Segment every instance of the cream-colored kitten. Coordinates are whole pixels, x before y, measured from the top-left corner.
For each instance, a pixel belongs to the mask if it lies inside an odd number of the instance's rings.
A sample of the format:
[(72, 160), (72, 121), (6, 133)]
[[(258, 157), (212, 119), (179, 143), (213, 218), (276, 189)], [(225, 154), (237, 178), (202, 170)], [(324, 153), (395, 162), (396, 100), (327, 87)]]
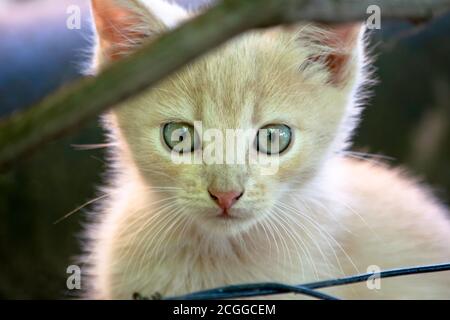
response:
[[(86, 262), (90, 265), (90, 297), (103, 299), (132, 298), (134, 292), (148, 297), (157, 292), (165, 296), (182, 294), (229, 284), (273, 281), (296, 284), (380, 269), (450, 261), (450, 225), (446, 211), (427, 190), (401, 172), (367, 162), (351, 160), (341, 155), (356, 124), (360, 110), (355, 100), (364, 81), (363, 31), (360, 26), (348, 25), (326, 31), (316, 26), (303, 25), (248, 32), (230, 41), (105, 116), (105, 126), (109, 132), (112, 176), (105, 199), (88, 234)], [(159, 34), (189, 18), (190, 14), (178, 7), (158, 0), (93, 0), (93, 8), (99, 39), (96, 60), (97, 69), (131, 51), (142, 42), (156, 38)], [(175, 164), (173, 157), (173, 134), (179, 131), (196, 135), (194, 121), (201, 121), (204, 130), (211, 129), (267, 129), (278, 137), (278, 149), (268, 149), (259, 144), (260, 135), (248, 136), (248, 149), (280, 159), (277, 174), (263, 175), (257, 164)], [(327, 290), (342, 298), (450, 298), (450, 274), (444, 272), (382, 280), (378, 290), (365, 283)], [(203, 153), (209, 143), (200, 136), (198, 141), (184, 140), (181, 158)], [(293, 295), (285, 295), (281, 298), (300, 298)]]

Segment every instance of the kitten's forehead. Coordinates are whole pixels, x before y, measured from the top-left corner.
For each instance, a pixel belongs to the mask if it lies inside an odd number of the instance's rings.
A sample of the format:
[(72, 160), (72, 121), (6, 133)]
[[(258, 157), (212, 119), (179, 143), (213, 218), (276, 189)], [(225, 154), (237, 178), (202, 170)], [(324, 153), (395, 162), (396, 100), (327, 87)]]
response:
[(170, 81), (170, 89), (175, 96), (182, 97), (188, 97), (189, 105), (179, 105), (180, 113), (196, 117), (190, 120), (202, 120), (206, 126), (220, 128), (236, 128), (246, 127), (253, 123), (264, 122), (268, 116), (273, 117), (274, 113), (289, 114), (284, 107), (289, 108), (293, 105), (288, 100), (296, 94), (300, 94), (301, 78), (299, 67), (302, 57), (296, 47), (281, 37), (275, 38), (261, 32), (255, 32), (235, 39), (204, 57), (178, 73)]
[(255, 108), (257, 100), (253, 92), (247, 92), (249, 93), (240, 95), (235, 93), (229, 96), (220, 98), (208, 95), (205, 95), (201, 106), (199, 118), (205, 127), (210, 128), (226, 129), (233, 128), (251, 128), (251, 125), (254, 121)]

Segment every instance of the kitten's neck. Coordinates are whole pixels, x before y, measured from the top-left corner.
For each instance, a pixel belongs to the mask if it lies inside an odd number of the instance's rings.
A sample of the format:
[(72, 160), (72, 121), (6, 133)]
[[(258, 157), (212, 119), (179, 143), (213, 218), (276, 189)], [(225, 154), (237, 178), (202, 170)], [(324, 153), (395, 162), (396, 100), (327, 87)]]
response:
[[(158, 281), (159, 270), (164, 274), (173, 274), (179, 271), (179, 266), (183, 265), (183, 270), (198, 270), (203, 275), (201, 288), (213, 287), (231, 281), (249, 282), (258, 271), (258, 279), (274, 280), (290, 283), (300, 283), (305, 280), (317, 279), (340, 275), (339, 264), (333, 260), (335, 250), (339, 253), (336, 243), (339, 239), (336, 235), (339, 230), (338, 216), (342, 206), (337, 202), (333, 201), (337, 194), (335, 180), (339, 171), (337, 164), (327, 163), (317, 176), (296, 192), (289, 192), (280, 198), (279, 213), (270, 215), (244, 232), (232, 235), (220, 235), (207, 232), (191, 219), (181, 220), (166, 220), (163, 215), (155, 216), (155, 206), (164, 205), (164, 201), (152, 206), (156, 202), (168, 196), (156, 191), (138, 174), (137, 169), (119, 162), (115, 165), (126, 165), (119, 168), (111, 195), (110, 208), (107, 216), (103, 217), (103, 227), (107, 229), (106, 238), (99, 241), (109, 251), (102, 254), (119, 258), (117, 263), (131, 275), (152, 271), (155, 278), (149, 277), (148, 282)], [(180, 288), (180, 293), (200, 288)], [(232, 274), (232, 270), (240, 270), (238, 274)], [(96, 270), (100, 275), (105, 270)], [(123, 276), (113, 274), (112, 278)], [(277, 261), (275, 271), (273, 262)], [(150, 284), (138, 284), (146, 287)], [(231, 270), (226, 267), (233, 266)]]

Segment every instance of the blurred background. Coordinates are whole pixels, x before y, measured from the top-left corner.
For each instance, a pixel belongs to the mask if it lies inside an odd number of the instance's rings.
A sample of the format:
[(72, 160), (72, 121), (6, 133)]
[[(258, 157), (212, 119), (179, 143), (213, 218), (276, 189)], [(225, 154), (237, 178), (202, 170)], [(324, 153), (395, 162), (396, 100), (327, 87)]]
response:
[[(79, 235), (86, 217), (86, 208), (55, 224), (58, 219), (95, 197), (105, 167), (102, 150), (78, 151), (72, 145), (103, 142), (102, 131), (94, 121), (77, 133), (47, 145), (28, 158), (19, 160), (9, 171), (0, 172), (0, 299), (63, 299), (71, 296), (66, 287), (66, 269), (73, 257), (80, 253)], [(450, 197), (450, 15), (444, 15), (425, 25), (418, 26), (402, 21), (390, 22), (382, 21), (382, 29), (371, 33), (370, 40), (379, 82), (374, 88), (374, 94), (368, 103), (363, 122), (357, 133), (354, 150), (389, 156), (391, 165), (407, 167), (411, 173), (427, 182), (439, 198), (449, 204)], [(90, 21), (89, 0), (0, 0), (0, 118), (29, 107), (50, 93), (82, 76), (83, 68), (88, 60), (93, 32)], [(68, 7), (76, 4), (81, 10), (81, 29), (67, 28)], [(206, 0), (179, 0), (179, 4), (195, 8)]]

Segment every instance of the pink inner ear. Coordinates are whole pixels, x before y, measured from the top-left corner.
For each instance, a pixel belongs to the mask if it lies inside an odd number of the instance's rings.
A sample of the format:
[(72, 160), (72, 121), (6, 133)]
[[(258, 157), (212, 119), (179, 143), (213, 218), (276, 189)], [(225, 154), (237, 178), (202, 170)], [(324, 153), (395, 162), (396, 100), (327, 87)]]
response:
[(119, 58), (134, 44), (139, 44), (146, 36), (144, 33), (136, 31), (134, 27), (140, 23), (140, 19), (137, 13), (131, 10), (118, 5), (115, 0), (92, 0), (93, 13), (100, 42), (100, 44), (103, 54), (112, 60), (115, 60)]
[(349, 61), (358, 41), (358, 36), (361, 29), (361, 23), (354, 23), (350, 24), (345, 24), (332, 28), (331, 32), (331, 36), (324, 40), (324, 44), (336, 50), (335, 52), (322, 57), (317, 57), (312, 59), (324, 61), (331, 74), (331, 82), (334, 84), (339, 84), (345, 81), (347, 74)]

